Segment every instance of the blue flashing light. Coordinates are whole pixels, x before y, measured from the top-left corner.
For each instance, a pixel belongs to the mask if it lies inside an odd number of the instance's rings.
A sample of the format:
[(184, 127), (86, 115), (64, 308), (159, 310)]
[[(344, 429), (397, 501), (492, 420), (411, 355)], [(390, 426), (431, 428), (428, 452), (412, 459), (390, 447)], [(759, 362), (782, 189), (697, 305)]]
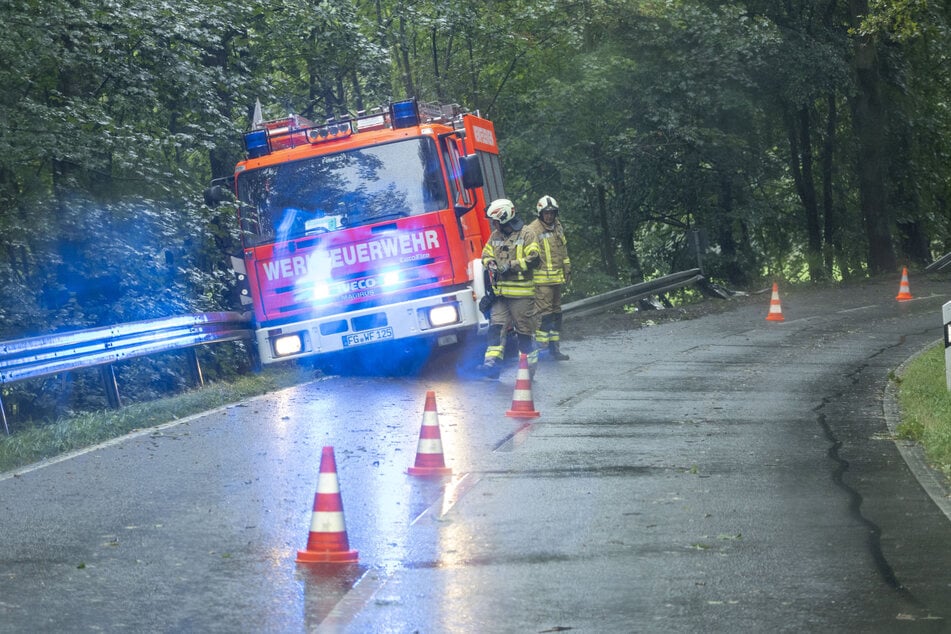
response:
[(392, 126), (395, 129), (410, 127), (418, 125), (420, 121), (416, 100), (414, 99), (391, 104), (390, 111)]
[(245, 134), (244, 140), (246, 150), (250, 158), (257, 158), (269, 154), (270, 150), (267, 130), (257, 130)]

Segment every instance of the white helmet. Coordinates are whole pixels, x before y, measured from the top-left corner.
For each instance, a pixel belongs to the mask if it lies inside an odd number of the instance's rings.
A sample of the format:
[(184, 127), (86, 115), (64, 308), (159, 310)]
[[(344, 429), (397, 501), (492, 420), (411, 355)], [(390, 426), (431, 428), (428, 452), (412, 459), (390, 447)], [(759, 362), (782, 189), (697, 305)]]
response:
[(497, 199), (490, 204), (486, 211), (486, 216), (491, 220), (497, 221), (501, 224), (505, 224), (511, 221), (515, 216), (515, 208), (513, 203), (507, 199)]
[(552, 196), (544, 195), (538, 201), (536, 207), (536, 213), (539, 217), (543, 211), (550, 210), (558, 211), (558, 205), (556, 200)]

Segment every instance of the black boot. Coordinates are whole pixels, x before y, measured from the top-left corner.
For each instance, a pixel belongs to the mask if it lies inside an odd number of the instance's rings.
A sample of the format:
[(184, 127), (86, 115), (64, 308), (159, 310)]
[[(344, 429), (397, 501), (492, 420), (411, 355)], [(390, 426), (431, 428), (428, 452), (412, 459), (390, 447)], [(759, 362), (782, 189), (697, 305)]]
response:
[(549, 342), (549, 355), (552, 360), (559, 361), (566, 361), (570, 359), (569, 355), (563, 354), (560, 350), (560, 342), (556, 341)]

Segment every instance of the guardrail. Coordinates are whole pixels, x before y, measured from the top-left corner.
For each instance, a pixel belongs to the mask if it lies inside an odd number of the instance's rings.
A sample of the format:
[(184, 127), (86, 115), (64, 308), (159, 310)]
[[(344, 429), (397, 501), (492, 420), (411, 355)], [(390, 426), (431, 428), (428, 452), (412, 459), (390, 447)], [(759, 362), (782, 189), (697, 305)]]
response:
[(653, 295), (671, 291), (701, 281), (705, 279), (700, 269), (696, 268), (681, 272), (671, 274), (645, 282), (615, 290), (599, 295), (586, 298), (566, 304), (561, 308), (565, 317), (576, 318), (599, 312)]
[(925, 271), (929, 272), (942, 270), (947, 266), (951, 265), (951, 253), (948, 253), (934, 261), (925, 268)]
[[(121, 405), (113, 364), (117, 362), (167, 351), (184, 350), (188, 352), (193, 377), (199, 385), (203, 380), (194, 347), (203, 344), (242, 340), (252, 338), (251, 314), (232, 312), (215, 312), (164, 318), (14, 340), (0, 343), (0, 385), (22, 380), (47, 376), (84, 368), (100, 367), (109, 405), (116, 409)], [(6, 433), (10, 434), (6, 414), (0, 395), (0, 412)]]
[[(196, 384), (203, 384), (201, 369), (194, 349), (197, 345), (251, 339), (253, 333), (250, 313), (216, 312), (171, 317), (0, 342), (0, 385), (28, 379), (42, 377), (80, 369), (99, 367), (109, 405), (115, 409), (121, 404), (113, 363), (167, 351), (184, 350), (189, 354), (189, 366)], [(566, 304), (562, 308), (566, 317), (575, 318), (602, 311), (652, 295), (662, 293), (704, 280), (700, 269), (690, 269)], [(0, 394), (0, 415), (7, 435), (9, 430), (5, 409)]]

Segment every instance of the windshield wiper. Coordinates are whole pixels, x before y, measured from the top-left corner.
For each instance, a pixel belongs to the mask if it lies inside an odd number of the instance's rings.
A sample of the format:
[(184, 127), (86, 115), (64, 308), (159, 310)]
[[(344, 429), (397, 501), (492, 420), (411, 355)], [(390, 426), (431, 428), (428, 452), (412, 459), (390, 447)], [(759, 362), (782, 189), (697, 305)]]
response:
[(388, 220), (408, 217), (411, 215), (407, 212), (398, 211), (377, 215), (371, 216), (366, 218), (366, 223), (373, 223)]

